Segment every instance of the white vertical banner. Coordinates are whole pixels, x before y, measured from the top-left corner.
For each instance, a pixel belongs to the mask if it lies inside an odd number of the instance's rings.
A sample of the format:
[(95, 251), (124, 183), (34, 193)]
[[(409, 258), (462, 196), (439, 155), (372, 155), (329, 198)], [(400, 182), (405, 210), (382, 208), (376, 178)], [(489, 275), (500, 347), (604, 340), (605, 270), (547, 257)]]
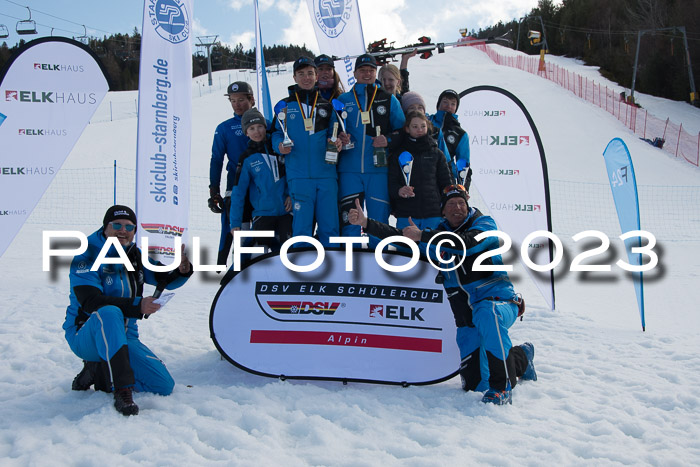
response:
[(26, 44), (7, 62), (0, 77), (0, 256), (4, 253), (43, 195), (108, 91), (109, 86), (102, 68), (93, 52), (83, 44), (67, 38), (50, 37), (35, 40)]
[(193, 18), (192, 0), (144, 0), (144, 10), (140, 62), (136, 189), (136, 209), (138, 221), (138, 242), (144, 235), (149, 237), (149, 256), (166, 264), (172, 263), (175, 252), (174, 247), (175, 239), (184, 235), (188, 229), (188, 221), (190, 190), (189, 181), (191, 141), (191, 87), (192, 73), (191, 22)]
[(358, 0), (307, 0), (307, 4), (316, 36), (319, 48), (322, 54), (341, 57), (335, 64), (335, 68), (344, 84), (346, 91), (356, 83), (353, 74), (354, 60), (346, 57), (361, 55), (366, 52), (361, 22)]
[[(526, 252), (530, 259), (538, 265), (550, 264), (553, 258), (551, 241), (541, 236), (528, 238), (535, 231), (552, 231), (547, 167), (542, 144), (534, 122), (522, 103), (512, 94), (505, 90), (491, 86), (476, 86), (460, 93), (459, 120), (468, 131), (470, 143), (471, 167), (473, 171), (473, 182), (483, 199), (490, 214), (496, 221), (499, 229), (509, 235), (518, 250), (527, 238)], [(553, 271), (537, 272), (529, 267), (525, 268), (551, 308), (555, 309)]]

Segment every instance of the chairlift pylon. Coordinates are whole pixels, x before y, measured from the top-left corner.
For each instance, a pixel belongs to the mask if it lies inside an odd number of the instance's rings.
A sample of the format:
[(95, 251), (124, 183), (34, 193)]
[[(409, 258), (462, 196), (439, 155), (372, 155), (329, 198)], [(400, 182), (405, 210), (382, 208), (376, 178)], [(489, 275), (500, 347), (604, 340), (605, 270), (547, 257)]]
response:
[(5, 25), (4, 24), (0, 24), (0, 39), (3, 39), (9, 37), (9, 31)]
[(37, 34), (36, 23), (35, 21), (31, 19), (31, 11), (29, 7), (25, 7), (29, 10), (29, 19), (25, 20), (21, 20), (17, 22), (16, 26), (16, 30), (17, 34), (22, 35), (28, 35)]

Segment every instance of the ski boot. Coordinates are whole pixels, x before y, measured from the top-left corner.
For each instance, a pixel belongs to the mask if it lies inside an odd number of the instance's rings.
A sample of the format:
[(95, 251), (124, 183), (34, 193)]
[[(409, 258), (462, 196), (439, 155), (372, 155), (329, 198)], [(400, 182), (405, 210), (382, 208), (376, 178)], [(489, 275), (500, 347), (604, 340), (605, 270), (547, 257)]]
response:
[(139, 411), (139, 408), (136, 404), (133, 399), (133, 388), (128, 387), (115, 390), (114, 395), (114, 406), (116, 410), (125, 416), (137, 415)]
[(492, 403), (498, 405), (512, 404), (512, 390), (497, 391), (493, 389), (489, 388), (484, 395), (482, 399), (482, 403)]
[(537, 376), (534, 365), (534, 347), (532, 343), (526, 342), (520, 346), (524, 352), (526, 356), (528, 361), (528, 365), (525, 370), (522, 376), (521, 375), (521, 380), (526, 381), (537, 381)]

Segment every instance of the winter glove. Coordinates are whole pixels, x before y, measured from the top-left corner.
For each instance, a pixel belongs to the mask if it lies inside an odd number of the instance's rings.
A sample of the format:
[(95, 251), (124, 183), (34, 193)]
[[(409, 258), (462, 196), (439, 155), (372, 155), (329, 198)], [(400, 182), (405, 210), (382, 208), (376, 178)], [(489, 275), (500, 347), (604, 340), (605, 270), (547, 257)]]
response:
[(208, 206), (212, 212), (218, 214), (222, 213), (222, 210), (224, 206), (224, 201), (220, 194), (220, 187), (210, 186), (210, 197), (208, 200)]

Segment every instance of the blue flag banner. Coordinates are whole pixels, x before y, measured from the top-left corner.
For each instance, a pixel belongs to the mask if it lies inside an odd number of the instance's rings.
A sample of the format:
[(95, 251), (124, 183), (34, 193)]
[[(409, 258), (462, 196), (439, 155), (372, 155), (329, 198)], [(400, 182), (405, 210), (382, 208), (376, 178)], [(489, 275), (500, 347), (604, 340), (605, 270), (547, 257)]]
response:
[[(619, 138), (614, 138), (608, 144), (603, 154), (605, 161), (609, 180), (615, 204), (622, 233), (640, 230), (639, 206), (636, 179), (630, 153), (625, 143)], [(641, 237), (633, 237), (624, 241), (630, 265), (640, 266), (642, 261), (642, 254), (632, 253), (632, 248), (641, 246)], [(643, 273), (639, 272), (635, 276), (634, 283), (643, 331), (645, 326), (643, 290)]]
[(263, 42), (262, 38), (259, 18), (258, 1), (255, 0), (255, 20), (256, 42), (256, 57), (257, 79), (257, 99), (258, 107), (268, 121), (272, 120), (273, 116), (270, 96), (263, 50)]

